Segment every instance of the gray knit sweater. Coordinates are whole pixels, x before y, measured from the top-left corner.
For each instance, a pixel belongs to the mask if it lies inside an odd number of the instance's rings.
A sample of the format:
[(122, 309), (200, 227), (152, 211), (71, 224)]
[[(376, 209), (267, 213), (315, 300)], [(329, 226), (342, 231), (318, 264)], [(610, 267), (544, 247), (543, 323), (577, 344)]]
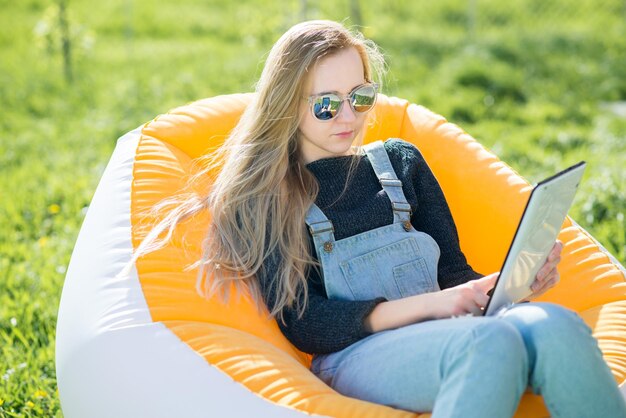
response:
[[(444, 195), (436, 179), (419, 151), (412, 143), (399, 139), (387, 139), (384, 144), (396, 174), (403, 184), (403, 192), (413, 211), (411, 222), (415, 229), (425, 232), (435, 239), (441, 251), (438, 267), (438, 281), (442, 290), (483, 276), (470, 267), (460, 249), (457, 231)], [(316, 203), (335, 226), (334, 237), (338, 240), (392, 223), (393, 215), (389, 198), (384, 193), (367, 156), (358, 156), (359, 163), (342, 198), (330, 206), (343, 190), (346, 181), (350, 156), (342, 156), (319, 159), (306, 165), (319, 182), (320, 190)], [(379, 302), (384, 302), (385, 298), (362, 301), (328, 300), (319, 271), (311, 267), (308, 276), (309, 301), (303, 316), (298, 319), (295, 308), (285, 308), (283, 312), (285, 323), (278, 321), (280, 329), (290, 342), (303, 352), (324, 354), (340, 350), (369, 335), (364, 326), (364, 320)], [(257, 274), (266, 304), (271, 308), (275, 302), (275, 288), (270, 284), (277, 271), (276, 256), (266, 258), (262, 271)], [(312, 238), (309, 234), (309, 244), (317, 260)]]

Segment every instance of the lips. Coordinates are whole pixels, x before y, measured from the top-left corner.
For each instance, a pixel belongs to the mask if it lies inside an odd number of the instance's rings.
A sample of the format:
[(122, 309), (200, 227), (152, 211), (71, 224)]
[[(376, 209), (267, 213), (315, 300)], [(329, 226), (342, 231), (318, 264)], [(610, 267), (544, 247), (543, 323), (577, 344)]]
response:
[(351, 135), (354, 132), (352, 131), (345, 131), (343, 132), (337, 133), (334, 135), (341, 136), (345, 136), (343, 137)]

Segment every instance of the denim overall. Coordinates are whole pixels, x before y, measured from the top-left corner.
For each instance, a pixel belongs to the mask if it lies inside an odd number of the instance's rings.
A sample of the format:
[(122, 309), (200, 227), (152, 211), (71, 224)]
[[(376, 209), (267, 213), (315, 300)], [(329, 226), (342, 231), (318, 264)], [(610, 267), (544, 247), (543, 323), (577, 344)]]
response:
[[(423, 321), (396, 328), (375, 332), (339, 351), (313, 355), (311, 370), (318, 378), (343, 395), (401, 409), (418, 412), (432, 411), (432, 418), (475, 417), (512, 417), (521, 396), (527, 389), (542, 395), (552, 417), (626, 417), (626, 405), (590, 329), (576, 313), (556, 304), (532, 302), (512, 306), (491, 317), (465, 317)], [(390, 300), (440, 290), (437, 280), (437, 266), (441, 250), (429, 234), (414, 230), (410, 222), (411, 210), (381, 140), (364, 147), (383, 189), (390, 198), (394, 216), (394, 223), (336, 241), (333, 234), (333, 224), (314, 203), (307, 213), (306, 222), (313, 237), (328, 298), (346, 300), (367, 300), (382, 296)]]
[(336, 241), (334, 237), (332, 223), (314, 202), (306, 215), (306, 222), (312, 235), (320, 264), (322, 268), (321, 273), (329, 299), (352, 300), (367, 300), (382, 296), (390, 300), (402, 298), (418, 294), (440, 290), (437, 280), (437, 266), (440, 253), (439, 247), (434, 239), (426, 233), (415, 230), (410, 223), (411, 208), (404, 195), (401, 182), (396, 176), (382, 141), (377, 141), (363, 147), (383, 188), (390, 199), (394, 217), (393, 223)]

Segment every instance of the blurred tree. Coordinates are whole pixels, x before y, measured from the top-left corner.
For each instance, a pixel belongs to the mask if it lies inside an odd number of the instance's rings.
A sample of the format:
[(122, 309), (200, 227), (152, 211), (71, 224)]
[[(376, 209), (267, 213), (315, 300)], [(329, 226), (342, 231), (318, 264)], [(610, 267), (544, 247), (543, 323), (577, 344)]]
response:
[(308, 7), (308, 0), (301, 0), (300, 3), (300, 20), (303, 21), (307, 20), (307, 15), (308, 15), (307, 11)]
[(72, 61), (71, 57), (72, 43), (70, 37), (68, 20), (66, 14), (66, 0), (58, 0), (59, 14), (59, 25), (61, 33), (62, 50), (65, 79), (70, 83), (73, 81)]
[(468, 38), (469, 42), (474, 41), (475, 37), (476, 25), (476, 10), (477, 6), (476, 4), (476, 0), (468, 0), (467, 18)]
[(350, 3), (350, 15), (354, 24), (360, 27), (364, 26), (363, 25), (363, 22), (360, 4), (358, 0), (351, 0)]
[(67, 0), (55, 0), (55, 3), (50, 6), (44, 11), (43, 15), (37, 22), (33, 30), (35, 38), (35, 45), (51, 57), (60, 57), (62, 61), (63, 71), (64, 77), (68, 83), (72, 83), (75, 78), (75, 66), (80, 59), (90, 53), (93, 47), (95, 38), (92, 32), (83, 25), (76, 24), (76, 21), (67, 5)]

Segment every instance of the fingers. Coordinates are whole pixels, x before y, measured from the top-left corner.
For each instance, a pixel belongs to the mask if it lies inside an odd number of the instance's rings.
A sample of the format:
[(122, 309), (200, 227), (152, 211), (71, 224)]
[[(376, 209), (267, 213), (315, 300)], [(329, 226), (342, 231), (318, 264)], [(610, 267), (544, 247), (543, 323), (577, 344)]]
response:
[(549, 255), (547, 260), (548, 262), (553, 261), (558, 258), (559, 258), (563, 248), (563, 244), (560, 240), (556, 240), (556, 241)]
[(561, 241), (557, 240), (554, 245), (546, 261), (543, 265), (538, 272), (535, 280), (543, 284), (547, 277), (552, 275), (561, 259), (560, 255), (562, 251), (563, 245)]
[(485, 294), (494, 287), (500, 272), (496, 272), (491, 274), (475, 280), (471, 281), (473, 285)]
[(450, 314), (454, 317), (466, 315), (470, 314), (475, 316), (482, 315), (483, 310), (487, 303), (488, 298), (484, 292), (474, 283), (469, 282), (454, 288), (448, 289), (449, 295), (453, 296), (449, 299), (450, 307)]
[(473, 294), (464, 301), (463, 311), (466, 313), (470, 313), (476, 316), (482, 315), (484, 309), (488, 301), (488, 297), (483, 293), (479, 291), (474, 291)]
[(468, 309), (472, 314), (477, 315), (482, 315), (483, 310), (486, 306), (488, 302), (489, 298), (484, 290), (485, 289), (473, 287), (472, 292), (468, 301)]
[(487, 292), (493, 288), (499, 276), (500, 272), (496, 272), (489, 275), (443, 291), (452, 296), (450, 300), (451, 304), (450, 313), (452, 317), (456, 317), (470, 314), (476, 316), (482, 316), (489, 299)]
[(563, 243), (557, 239), (546, 261), (537, 274), (535, 280), (531, 286), (533, 293), (530, 297), (536, 297), (544, 293), (548, 290), (553, 287), (559, 282), (560, 278), (557, 268), (557, 266), (562, 258), (560, 257), (563, 247)]
[(474, 300), (476, 304), (477, 304), (479, 308), (483, 308), (487, 305), (489, 298), (484, 292), (476, 292)]
[(474, 316), (482, 316), (483, 314), (483, 309), (482, 307), (474, 306), (471, 310), (471, 314)]
[(532, 286), (537, 286), (542, 285), (551, 277), (555, 274), (558, 274), (557, 266), (560, 261), (560, 257), (558, 257), (552, 261), (546, 262), (538, 272), (536, 276), (536, 279)]
[(545, 263), (540, 269), (537, 274), (536, 278), (541, 281), (551, 274), (556, 268), (561, 259), (560, 255), (562, 251), (563, 245), (561, 241), (557, 240), (554, 245)]
[(551, 274), (546, 277), (543, 281), (535, 281), (531, 287), (533, 293), (532, 297), (537, 297), (544, 293), (557, 284), (560, 280), (560, 276), (556, 268)]

